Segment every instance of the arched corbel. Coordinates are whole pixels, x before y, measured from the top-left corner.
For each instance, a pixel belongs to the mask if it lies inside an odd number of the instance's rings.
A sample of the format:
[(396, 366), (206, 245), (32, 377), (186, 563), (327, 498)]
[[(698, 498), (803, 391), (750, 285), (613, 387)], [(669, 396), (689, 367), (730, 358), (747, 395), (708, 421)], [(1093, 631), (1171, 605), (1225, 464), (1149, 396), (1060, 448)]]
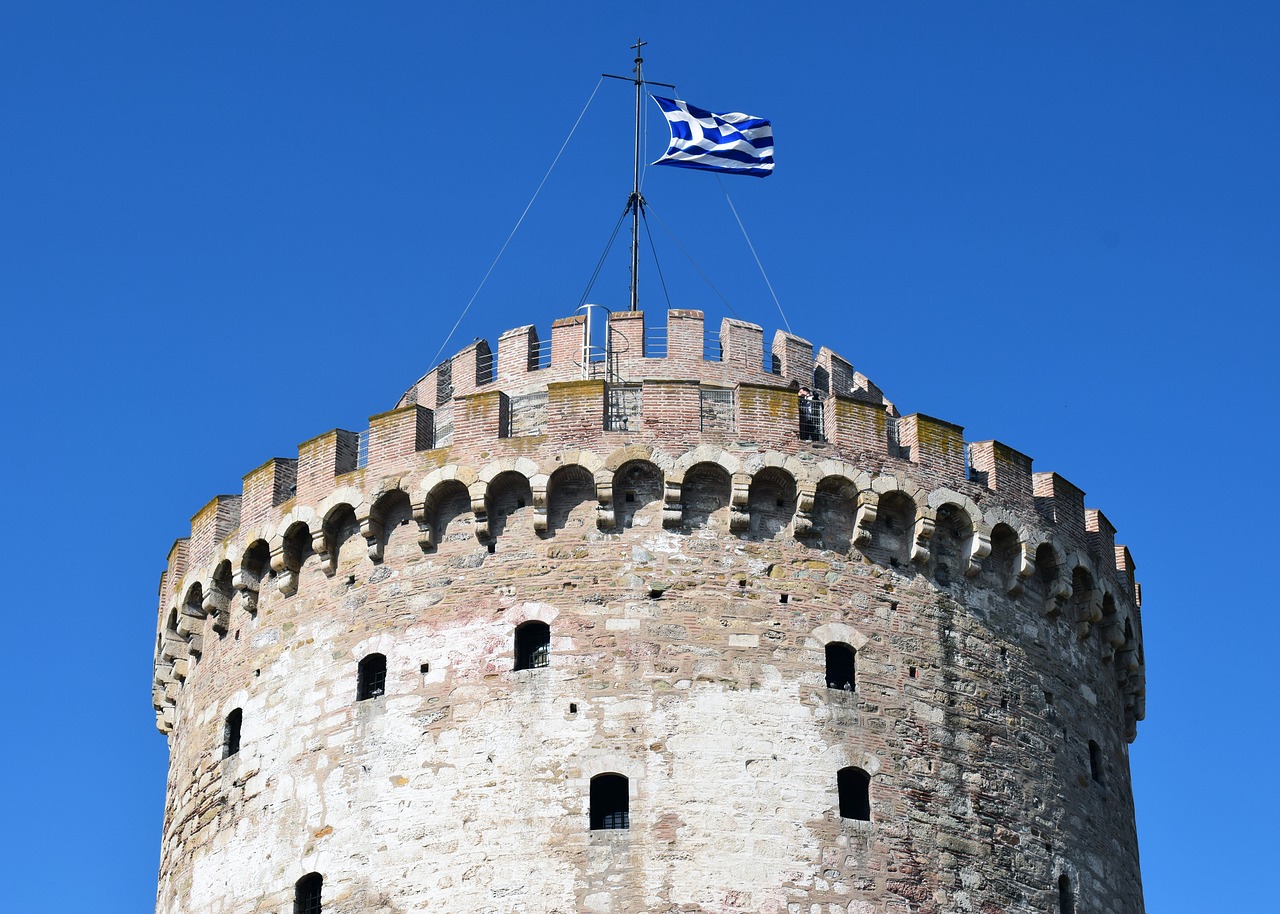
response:
[(548, 488), (548, 475), (540, 474), (530, 479), (530, 488), (533, 511), (533, 524), (535, 533), (541, 536), (546, 535), (548, 528), (547, 494)]
[(865, 546), (873, 542), (872, 529), (877, 518), (878, 506), (878, 494), (872, 491), (865, 491), (859, 493), (854, 525), (853, 538), (854, 545)]
[(678, 529), (682, 526), (683, 520), (682, 489), (682, 480), (674, 480), (669, 478), (664, 480), (664, 500), (662, 520), (664, 528), (673, 529)]
[(796, 495), (796, 511), (793, 520), (793, 528), (794, 534), (797, 538), (807, 536), (814, 532), (812, 513), (816, 497), (816, 488), (811, 485), (807, 484), (802, 487), (797, 486)]
[(367, 548), (367, 555), (373, 562), (381, 562), (384, 554), (384, 543), (383, 539), (384, 529), (383, 523), (371, 511), (363, 516), (357, 517), (361, 535), (365, 539)]
[(750, 475), (743, 473), (734, 473), (731, 478), (731, 489), (729, 526), (730, 532), (737, 533), (745, 532), (750, 529), (749, 498), (751, 479)]
[(978, 574), (981, 569), (981, 563), (991, 553), (991, 532), (989, 528), (975, 524), (973, 534), (969, 546), (969, 553), (964, 573), (966, 577), (972, 577)]
[(487, 509), (487, 480), (481, 480), (468, 487), (471, 503), (471, 509), (475, 520), (474, 529), (477, 540), (487, 542), (491, 537), (490, 521)]
[(243, 567), (237, 567), (232, 571), (231, 583), (232, 588), (241, 595), (242, 604), (247, 612), (255, 615), (258, 607), (259, 585), (258, 581), (244, 571)]
[(917, 565), (924, 565), (930, 560), (929, 542), (935, 530), (935, 518), (932, 512), (925, 509), (919, 509), (916, 520), (913, 526), (913, 538), (910, 555), (910, 560)]
[(286, 596), (296, 594), (298, 587), (298, 570), (288, 567), (284, 543), (271, 549), (271, 567), (277, 578), (277, 587), (280, 593)]
[(1020, 541), (1015, 556), (1012, 579), (1008, 583), (1008, 594), (1015, 597), (1021, 594), (1025, 587), (1025, 582), (1035, 571), (1034, 555), (1028, 542)]
[(418, 525), (418, 548), (425, 552), (429, 552), (436, 544), (436, 536), (435, 531), (431, 529), (431, 519), (427, 517), (427, 503), (425, 499), (411, 506), (413, 513), (413, 522)]
[(595, 490), (597, 503), (596, 510), (596, 524), (598, 529), (608, 531), (616, 528), (616, 517), (613, 502), (613, 493), (612, 474), (604, 478), (596, 477), (595, 482)]
[(336, 564), (334, 554), (329, 548), (328, 538), (325, 529), (325, 524), (321, 523), (316, 531), (312, 533), (311, 551), (318, 557), (322, 571), (328, 576), (333, 576), (336, 570)]
[(211, 584), (203, 599), (202, 607), (207, 616), (211, 617), (211, 624), (215, 632), (223, 635), (228, 631), (229, 595), (225, 593), (215, 584)]

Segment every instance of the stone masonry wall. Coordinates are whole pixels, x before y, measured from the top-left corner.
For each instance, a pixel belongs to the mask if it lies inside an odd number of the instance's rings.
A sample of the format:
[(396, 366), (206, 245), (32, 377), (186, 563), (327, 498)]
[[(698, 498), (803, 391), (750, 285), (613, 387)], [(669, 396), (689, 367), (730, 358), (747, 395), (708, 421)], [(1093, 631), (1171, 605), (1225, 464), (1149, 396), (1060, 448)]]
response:
[[(774, 336), (777, 376), (765, 371), (760, 327), (725, 321), (720, 362), (702, 359), (700, 312), (671, 314), (683, 351), (669, 361), (635, 353), (601, 370), (573, 362), (572, 321), (556, 322), (551, 363), (539, 369), (532, 327), (503, 334), (494, 368), (488, 345), (474, 344), (371, 421), (367, 465), (356, 467), (356, 434), (337, 430), (302, 444), (297, 461), (274, 460), (245, 477), (244, 495), (216, 497), (193, 518), (193, 535), (173, 548), (161, 584), (153, 705), (171, 751), (157, 914), (290, 914), (300, 877), (322, 874), (324, 912), (766, 912), (791, 914), (1058, 911), (1061, 879), (1079, 911), (1138, 914), (1143, 908), (1127, 750), (1145, 708), (1142, 627), (1131, 556), (1077, 488), (999, 442), (964, 443), (961, 428), (920, 415), (905, 418), (844, 360), (785, 333)], [(590, 779), (605, 773), (627, 777), (629, 829), (589, 829)], [(810, 385), (821, 368), (826, 440), (800, 441), (795, 381)], [(549, 665), (515, 670), (515, 630), (532, 620), (550, 626)], [(837, 775), (850, 767), (870, 775), (868, 819), (843, 815)], [(605, 430), (609, 385), (639, 387), (640, 411), (623, 430)], [(853, 690), (827, 684), (827, 645), (855, 650)], [(358, 664), (372, 653), (386, 656), (385, 688), (357, 701)], [(643, 339), (643, 314), (617, 318), (629, 338)], [(447, 413), (451, 443), (440, 447), (430, 424)], [(908, 461), (889, 442), (889, 422), (899, 423)], [(240, 710), (237, 752), (228, 748), (228, 718)]]

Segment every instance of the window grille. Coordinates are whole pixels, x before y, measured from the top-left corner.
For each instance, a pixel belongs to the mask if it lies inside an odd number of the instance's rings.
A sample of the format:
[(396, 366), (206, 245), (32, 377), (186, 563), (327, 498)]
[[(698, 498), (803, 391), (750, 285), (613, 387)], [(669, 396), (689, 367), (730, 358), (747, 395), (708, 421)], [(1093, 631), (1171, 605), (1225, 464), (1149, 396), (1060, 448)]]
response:
[(543, 622), (531, 621), (523, 624), (516, 629), (515, 638), (515, 670), (536, 669), (549, 666), (549, 653), (550, 631), (549, 626)]
[(317, 873), (311, 873), (301, 878), (295, 885), (294, 914), (322, 914), (322, 893), (323, 877)]
[(732, 433), (735, 427), (733, 389), (723, 389), (705, 388), (700, 391), (700, 404), (701, 408), (700, 421), (702, 431), (716, 431)]
[(798, 402), (799, 406), (799, 433), (801, 440), (812, 441), (825, 441), (823, 426), (823, 407), (821, 397), (805, 388), (800, 393)]
[(364, 468), (368, 466), (369, 456), (369, 452), (370, 430), (366, 429), (359, 433), (358, 437), (357, 456), (357, 468)]
[(357, 702), (379, 697), (385, 694), (386, 674), (386, 658), (384, 654), (375, 653), (367, 656), (359, 662), (358, 677)]
[(886, 439), (888, 454), (891, 456), (899, 456), (900, 448), (899, 425), (899, 421), (896, 417), (886, 416)]
[(621, 431), (638, 428), (641, 411), (641, 385), (610, 385), (607, 390), (606, 430)]
[(590, 794), (590, 830), (618, 830), (629, 829), (629, 782), (625, 776), (617, 774), (602, 774), (591, 779)]

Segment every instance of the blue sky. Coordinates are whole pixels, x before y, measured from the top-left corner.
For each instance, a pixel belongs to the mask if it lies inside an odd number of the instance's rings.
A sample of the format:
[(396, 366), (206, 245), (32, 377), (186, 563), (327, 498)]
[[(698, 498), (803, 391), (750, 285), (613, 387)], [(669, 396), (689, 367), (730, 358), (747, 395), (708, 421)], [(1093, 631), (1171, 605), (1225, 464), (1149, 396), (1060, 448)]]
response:
[[(1083, 488), (1133, 551), (1143, 588), (1149, 706), (1131, 753), (1147, 903), (1153, 913), (1278, 909), (1273, 887), (1256, 874), (1274, 868), (1276, 689), (1267, 676), (1278, 631), (1268, 520), (1277, 441), (1275, 318), (1280, 276), (1280, 10), (1271, 3), (934, 3), (694, 4), (70, 3), (9, 1), (0, 7), (0, 280), (4, 448), (7, 637), (0, 644), (8, 716), (1, 769), (6, 910), (136, 912), (153, 907), (167, 756), (149, 700), (157, 582), (169, 547), (211, 495), (238, 491), (245, 472), (332, 427), (360, 429), (427, 369), (604, 73), (628, 73), (635, 36), (646, 38), (646, 73), (698, 105), (773, 118), (778, 170), (768, 180), (724, 179), (794, 331), (847, 357), (901, 407), (965, 425), (970, 441), (998, 437)], [(550, 179), (446, 350), (527, 322), (543, 329), (575, 308), (630, 190), (632, 94), (626, 83), (604, 81)], [(644, 178), (670, 304), (777, 327), (783, 322), (713, 176), (658, 167)], [(615, 246), (591, 300), (626, 308), (626, 251)], [(668, 304), (646, 251), (641, 306), (660, 315)], [(661, 153), (663, 128), (651, 106), (647, 157)], [(704, 283), (672, 235), (716, 285)]]

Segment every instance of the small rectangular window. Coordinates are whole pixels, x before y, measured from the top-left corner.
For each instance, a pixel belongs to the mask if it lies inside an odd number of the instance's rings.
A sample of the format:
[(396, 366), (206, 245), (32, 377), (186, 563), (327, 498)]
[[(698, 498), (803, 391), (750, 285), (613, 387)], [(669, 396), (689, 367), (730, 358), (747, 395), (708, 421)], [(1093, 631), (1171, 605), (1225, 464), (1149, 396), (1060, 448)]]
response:
[(241, 744), (242, 709), (236, 708), (227, 715), (224, 725), (223, 758), (229, 758), (239, 754)]

